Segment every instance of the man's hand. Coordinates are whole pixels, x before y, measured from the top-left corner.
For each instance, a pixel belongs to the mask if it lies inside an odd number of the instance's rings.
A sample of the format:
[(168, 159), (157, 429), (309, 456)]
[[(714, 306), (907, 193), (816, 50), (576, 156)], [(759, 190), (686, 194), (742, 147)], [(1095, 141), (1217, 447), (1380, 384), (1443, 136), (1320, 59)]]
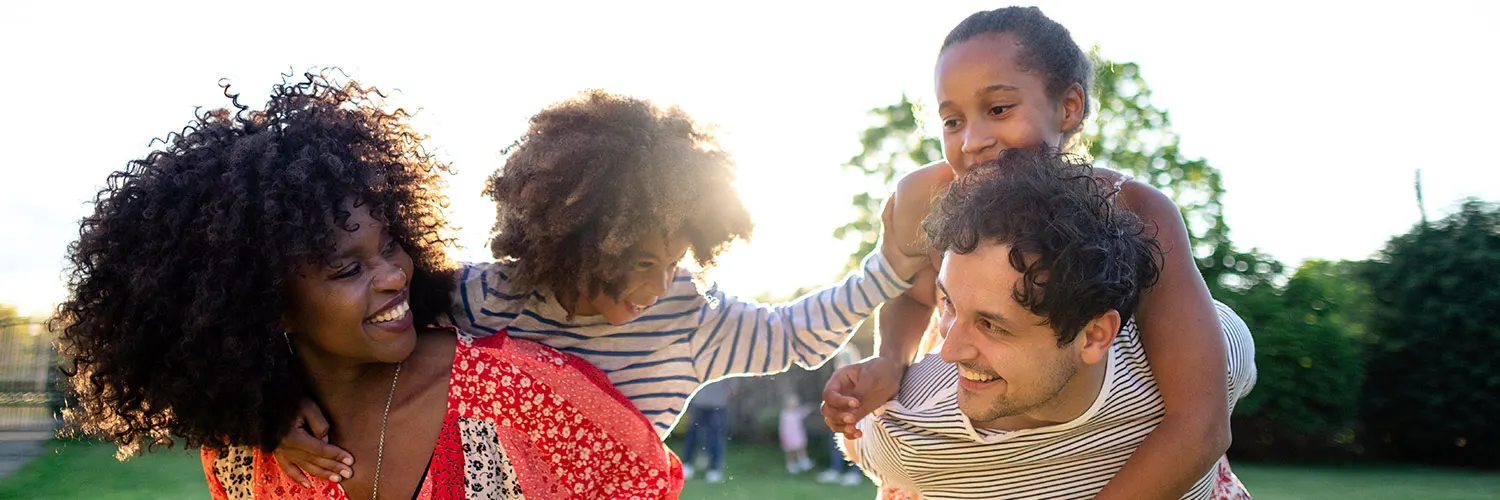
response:
[(330, 425), (315, 402), (304, 399), (298, 417), (273, 453), (283, 471), (294, 480), (306, 487), (312, 486), (303, 472), (335, 482), (352, 476), (353, 456), (346, 451), (327, 442)]
[(821, 411), (827, 425), (836, 433), (842, 433), (850, 439), (857, 439), (862, 435), (857, 428), (858, 422), (897, 395), (906, 365), (890, 358), (875, 357), (837, 370), (824, 389)]

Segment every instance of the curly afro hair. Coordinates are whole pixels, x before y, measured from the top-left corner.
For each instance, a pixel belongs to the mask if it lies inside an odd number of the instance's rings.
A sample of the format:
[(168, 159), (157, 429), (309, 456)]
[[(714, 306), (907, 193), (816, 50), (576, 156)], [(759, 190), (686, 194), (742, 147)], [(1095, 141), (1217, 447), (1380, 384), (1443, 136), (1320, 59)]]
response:
[(664, 110), (647, 101), (598, 91), (586, 91), (574, 98), (546, 108), (531, 119), (529, 129), (511, 149), (504, 167), (489, 178), (485, 193), (497, 203), (498, 213), (491, 247), (496, 259), (512, 258), (524, 263), (515, 279), (521, 287), (547, 286), (562, 303), (602, 293), (617, 299), (622, 290), (628, 249), (640, 243), (677, 234), (686, 235), (696, 263), (705, 268), (735, 239), (747, 239), (752, 231), (752, 220), (732, 186), (733, 173), (729, 156), (719, 148), (713, 136), (676, 107)]
[(924, 223), (932, 251), (968, 254), (985, 241), (1010, 245), (1009, 264), (1024, 274), (1012, 296), (1016, 301), (1058, 331), (1059, 345), (1070, 344), (1089, 321), (1113, 308), (1126, 320), (1134, 313), (1142, 293), (1154, 284), (1159, 274), (1161, 249), (1137, 215), (1116, 208), (1111, 199), (1117, 191), (1096, 177), (1090, 164), (1047, 147), (1003, 150), (998, 159), (981, 164), (953, 183)]
[(349, 214), (339, 203), (351, 199), (368, 208), (415, 260), (410, 302), (416, 320), (425, 325), (448, 306), (452, 278), (444, 251), (451, 242), (442, 191), (449, 168), (424, 151), (403, 110), (383, 110), (383, 93), (353, 82), (337, 86), (324, 75), (307, 74), (299, 82), (286, 75), (263, 111), (251, 111), (221, 82), (234, 111), (227, 108), (200, 113), (185, 130), (167, 136), (161, 148), (111, 174), (94, 201), (94, 213), (82, 220), (79, 240), (70, 246), (70, 296), (53, 319), (76, 401), (64, 415), (83, 432), (117, 443), (122, 457), (181, 439), (189, 446), (255, 446), (272, 450), (293, 420), (306, 388), (302, 372), (283, 339), (281, 322), (291, 274), (308, 262), (330, 263), (337, 230), (345, 230)]

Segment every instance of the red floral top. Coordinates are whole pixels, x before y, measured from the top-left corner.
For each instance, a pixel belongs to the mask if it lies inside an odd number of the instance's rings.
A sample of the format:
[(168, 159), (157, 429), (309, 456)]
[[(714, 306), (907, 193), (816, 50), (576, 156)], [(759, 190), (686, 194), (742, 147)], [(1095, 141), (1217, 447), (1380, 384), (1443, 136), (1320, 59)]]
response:
[[(601, 371), (579, 358), (530, 341), (509, 338), (503, 333), (478, 339), (460, 333), (450, 385), (447, 413), (433, 457), (416, 498), (423, 500), (472, 499), (648, 499), (676, 498), (684, 482), (680, 463), (663, 445), (646, 418), (623, 396), (615, 390)], [(273, 456), (251, 447), (235, 447), (222, 454), (205, 448), (201, 455), (213, 499), (347, 499), (339, 484), (311, 477), (313, 488), (302, 487), (284, 474)]]

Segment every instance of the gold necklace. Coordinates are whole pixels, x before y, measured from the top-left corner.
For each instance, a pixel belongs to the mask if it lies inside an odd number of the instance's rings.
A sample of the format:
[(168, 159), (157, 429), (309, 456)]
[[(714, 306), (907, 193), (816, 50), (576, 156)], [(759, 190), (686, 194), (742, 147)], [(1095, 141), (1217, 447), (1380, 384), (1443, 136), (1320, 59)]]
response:
[(398, 363), (395, 370), (391, 387), (382, 417), (381, 431), (380, 436), (377, 454), (377, 467), (375, 473), (374, 482), (372, 488), (372, 499), (378, 500), (378, 489), (381, 467), (383, 459), (383, 451), (386, 433), (387, 423), (390, 407), (397, 385), (402, 364)]

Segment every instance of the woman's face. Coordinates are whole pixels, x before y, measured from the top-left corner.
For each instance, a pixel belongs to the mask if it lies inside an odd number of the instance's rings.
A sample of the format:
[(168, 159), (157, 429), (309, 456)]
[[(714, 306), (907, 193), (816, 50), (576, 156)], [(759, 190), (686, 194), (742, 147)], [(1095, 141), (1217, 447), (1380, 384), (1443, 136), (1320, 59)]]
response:
[(405, 360), (414, 349), (416, 337), (409, 301), (409, 285), (414, 266), (412, 258), (390, 235), (384, 226), (371, 216), (370, 207), (347, 202), (340, 206), (351, 214), (344, 226), (356, 228), (352, 231), (335, 230), (336, 247), (330, 263), (318, 261), (305, 264), (291, 277), (286, 317), (287, 330), (299, 356), (306, 362), (309, 356), (359, 362), (395, 363)]
[(1013, 33), (979, 35), (949, 47), (940, 55), (936, 68), (936, 92), (943, 129), (942, 141), (946, 160), (960, 176), (974, 165), (997, 158), (1000, 150), (1034, 147), (1045, 144), (1058, 148), (1066, 132), (1077, 126), (1082, 116), (1084, 98), (1081, 87), (1069, 88), (1059, 101), (1049, 96), (1043, 75), (1018, 64), (1022, 46)]

